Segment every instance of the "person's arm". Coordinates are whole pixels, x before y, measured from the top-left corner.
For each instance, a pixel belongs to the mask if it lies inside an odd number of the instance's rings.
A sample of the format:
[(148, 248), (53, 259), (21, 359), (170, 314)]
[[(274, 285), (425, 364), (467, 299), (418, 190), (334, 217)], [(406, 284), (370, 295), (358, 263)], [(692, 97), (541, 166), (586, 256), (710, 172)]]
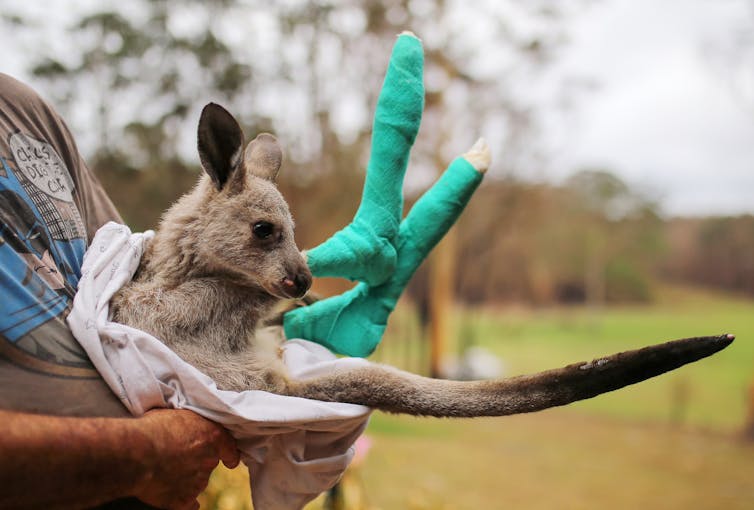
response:
[(238, 464), (239, 456), (234, 441), (224, 428), (190, 411), (174, 410), (154, 410), (139, 418), (73, 418), (26, 414), (0, 410), (0, 499), (0, 508), (84, 508), (120, 498), (132, 496), (156, 507), (173, 509), (198, 508), (196, 497), (206, 486), (210, 473), (221, 459), (230, 468)]

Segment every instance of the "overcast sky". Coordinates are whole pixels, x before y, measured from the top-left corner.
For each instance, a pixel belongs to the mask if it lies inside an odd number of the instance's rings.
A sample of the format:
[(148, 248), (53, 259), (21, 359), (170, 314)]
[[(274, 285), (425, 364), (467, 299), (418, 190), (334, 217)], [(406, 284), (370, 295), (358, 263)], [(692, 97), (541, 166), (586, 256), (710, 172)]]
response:
[[(754, 213), (754, 2), (747, 0), (609, 0), (596, 3), (578, 18), (572, 31), (573, 41), (558, 71), (585, 75), (596, 79), (599, 88), (581, 99), (566, 128), (553, 132), (558, 151), (550, 175), (559, 176), (579, 166), (609, 167), (630, 182), (661, 198), (664, 213), (685, 215)], [(747, 39), (748, 45), (735, 47), (740, 38)]]
[[(597, 87), (579, 99), (565, 119), (554, 115), (545, 134), (555, 151), (548, 169), (536, 176), (558, 181), (580, 167), (606, 168), (660, 200), (665, 214), (692, 215), (754, 213), (754, 0), (603, 0), (594, 2), (573, 21), (570, 44), (553, 73), (591, 78)], [(13, 34), (0, 34), (3, 59), (0, 70), (27, 79), (25, 56), (14, 50)], [(76, 3), (30, 3), (24, 8), (49, 18), (50, 10), (59, 12), (53, 16), (58, 27), (66, 25)]]

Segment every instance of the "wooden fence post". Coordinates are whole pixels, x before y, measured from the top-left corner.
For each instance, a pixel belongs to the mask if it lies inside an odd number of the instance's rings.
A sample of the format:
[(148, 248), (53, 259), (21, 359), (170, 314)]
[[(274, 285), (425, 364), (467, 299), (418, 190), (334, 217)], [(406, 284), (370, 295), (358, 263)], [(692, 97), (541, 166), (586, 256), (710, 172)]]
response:
[(457, 234), (455, 227), (451, 229), (433, 251), (430, 261), (428, 286), (430, 355), (430, 377), (441, 377), (441, 363), (452, 338), (453, 327), (452, 318), (454, 298), (454, 284), (456, 268), (456, 256)]

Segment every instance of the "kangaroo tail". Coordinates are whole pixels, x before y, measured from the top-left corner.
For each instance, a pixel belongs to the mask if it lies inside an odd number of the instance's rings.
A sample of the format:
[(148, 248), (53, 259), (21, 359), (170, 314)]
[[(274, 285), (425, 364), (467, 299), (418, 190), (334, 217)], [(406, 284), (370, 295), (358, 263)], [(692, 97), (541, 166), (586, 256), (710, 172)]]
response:
[(288, 395), (333, 402), (345, 402), (365, 405), (388, 412), (440, 417), (502, 416), (537, 411), (589, 398), (642, 381), (711, 355), (727, 347), (734, 339), (733, 334), (683, 339), (616, 354), (591, 361), (572, 364), (562, 368), (495, 381), (454, 381), (426, 378), (377, 364), (320, 377), (288, 382)]

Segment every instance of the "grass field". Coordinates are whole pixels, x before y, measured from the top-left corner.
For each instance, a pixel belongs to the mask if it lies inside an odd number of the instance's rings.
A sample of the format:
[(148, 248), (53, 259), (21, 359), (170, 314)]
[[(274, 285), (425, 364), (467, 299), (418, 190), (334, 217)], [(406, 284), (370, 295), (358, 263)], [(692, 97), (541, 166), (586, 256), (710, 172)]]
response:
[(754, 301), (689, 289), (666, 288), (661, 290), (658, 302), (650, 306), (622, 307), (596, 312), (583, 308), (545, 310), (485, 311), (465, 314), (461, 321), (470, 321), (479, 343), (499, 355), (506, 363), (512, 375), (542, 370), (646, 345), (679, 338), (727, 333), (736, 333), (737, 339), (729, 348), (710, 358), (641, 384), (573, 405), (573, 409), (595, 414), (641, 421), (663, 422), (673, 419), (693, 425), (731, 432), (738, 429), (744, 420), (747, 387), (754, 381)]
[[(374, 415), (367, 431), (374, 445), (363, 465), (347, 474), (344, 485), (348, 509), (637, 509), (754, 509), (754, 445), (743, 443), (738, 434), (745, 418), (747, 387), (754, 378), (754, 301), (690, 289), (665, 288), (652, 306), (608, 308), (598, 311), (578, 307), (536, 310), (515, 308), (459, 311), (456, 322), (463, 341), (486, 347), (503, 358), (509, 375), (537, 371), (670, 339), (731, 332), (738, 336), (733, 345), (718, 355), (659, 378), (584, 402), (531, 415), (481, 420), (443, 420)], [(249, 508), (245, 470), (217, 470), (204, 497), (203, 508)], [(411, 332), (410, 318), (402, 317), (380, 349), (378, 358), (420, 369), (412, 345), (400, 345)], [(321, 508), (317, 501), (310, 508)]]

